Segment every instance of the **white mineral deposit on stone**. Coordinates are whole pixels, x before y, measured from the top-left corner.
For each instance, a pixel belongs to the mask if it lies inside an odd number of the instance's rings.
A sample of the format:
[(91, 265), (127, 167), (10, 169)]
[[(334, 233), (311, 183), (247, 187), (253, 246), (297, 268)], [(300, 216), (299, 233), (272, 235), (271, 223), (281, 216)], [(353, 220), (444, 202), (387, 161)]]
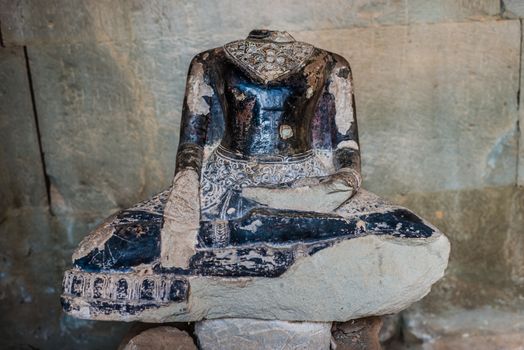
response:
[(206, 115), (205, 114), (209, 113), (209, 105), (203, 97), (211, 97), (214, 93), (212, 88), (205, 82), (204, 75), (204, 70), (202, 64), (197, 62), (193, 62), (191, 69), (192, 73), (190, 76), (187, 86), (187, 102), (189, 110), (193, 113)]
[(331, 339), (331, 322), (288, 322), (275, 320), (237, 319), (229, 319), (207, 320), (196, 323), (195, 332), (201, 350), (302, 350), (314, 349), (319, 350), (329, 350)]
[(258, 227), (262, 226), (262, 222), (260, 220), (256, 220), (246, 226), (242, 226), (241, 229), (248, 230), (254, 233), (257, 231)]
[(354, 121), (352, 99), (352, 92), (351, 79), (349, 75), (346, 77), (340, 76), (342, 70), (348, 68), (340, 67), (331, 74), (331, 78), (334, 83), (329, 85), (329, 92), (335, 96), (336, 109), (335, 122), (337, 129), (340, 133), (345, 134), (351, 127)]
[(348, 140), (346, 141), (342, 141), (337, 144), (337, 148), (349, 148), (357, 150), (359, 150), (359, 145), (353, 140)]

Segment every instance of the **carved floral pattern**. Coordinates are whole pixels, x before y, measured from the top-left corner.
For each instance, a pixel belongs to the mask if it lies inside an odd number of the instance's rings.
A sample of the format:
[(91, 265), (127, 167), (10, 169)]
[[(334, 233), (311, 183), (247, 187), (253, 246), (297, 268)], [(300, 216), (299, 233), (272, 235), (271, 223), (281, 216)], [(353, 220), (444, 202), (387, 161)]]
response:
[(229, 43), (224, 46), (225, 51), (233, 61), (250, 73), (267, 83), (284, 75), (303, 65), (306, 60), (312, 55), (314, 48), (312, 45), (305, 43), (296, 41), (283, 43), (252, 40), (240, 40)]

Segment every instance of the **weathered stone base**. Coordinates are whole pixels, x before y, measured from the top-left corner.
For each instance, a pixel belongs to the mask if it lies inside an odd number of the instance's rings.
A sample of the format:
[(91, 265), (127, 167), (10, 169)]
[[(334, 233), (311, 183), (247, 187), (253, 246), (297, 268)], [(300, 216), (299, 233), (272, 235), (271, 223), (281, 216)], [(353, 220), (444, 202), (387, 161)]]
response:
[(329, 350), (331, 341), (331, 322), (304, 322), (268, 321), (252, 319), (218, 319), (198, 322), (195, 327), (195, 332), (201, 350), (269, 350), (280, 349), (285, 350), (304, 349)]
[[(434, 282), (441, 278), (447, 265), (449, 253), (449, 242), (445, 236), (437, 233), (428, 238), (410, 239), (370, 235), (339, 242), (308, 256), (300, 256), (286, 272), (276, 278), (254, 277), (180, 276), (172, 274), (163, 274), (150, 271), (113, 274), (107, 273), (88, 273), (77, 270), (69, 270), (70, 277), (65, 284), (62, 299), (65, 311), (74, 316), (84, 319), (156, 322), (180, 322), (222, 318), (254, 318), (272, 320), (329, 322), (334, 321), (345, 321), (369, 316), (396, 313), (426, 295)], [(127, 293), (119, 294), (119, 284), (127, 284)]]

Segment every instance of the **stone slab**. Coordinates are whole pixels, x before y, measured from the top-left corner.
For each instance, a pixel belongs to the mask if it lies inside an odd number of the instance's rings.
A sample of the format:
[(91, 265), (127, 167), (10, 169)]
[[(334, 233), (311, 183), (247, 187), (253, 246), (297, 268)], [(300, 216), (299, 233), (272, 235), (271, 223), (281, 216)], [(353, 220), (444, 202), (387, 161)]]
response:
[(253, 1), (248, 4), (239, 0), (202, 0), (187, 2), (159, 0), (146, 2), (118, 0), (87, 1), (83, 0), (45, 0), (36, 2), (29, 0), (16, 1), (2, 0), (0, 4), (0, 18), (4, 40), (11, 45), (49, 44), (59, 42), (132, 40), (173, 37), (184, 38), (205, 37), (214, 31), (222, 36), (231, 34), (231, 39), (236, 39), (254, 28), (271, 28), (294, 31), (400, 24), (445, 22), (475, 20), (493, 18), (500, 14), (500, 2), (496, 0), (482, 0), (468, 1), (442, 0), (429, 2), (424, 0), (400, 1), (365, 0), (349, 1), (340, 0), (332, 1), (303, 2), (290, 0), (282, 1), (275, 0), (260, 2)]
[[(130, 311), (123, 307), (120, 312), (118, 305), (104, 308), (98, 299), (81, 297), (85, 285), (83, 281), (94, 277), (74, 274), (75, 269), (65, 273), (72, 276), (65, 279), (68, 293), (63, 295), (64, 306), (68, 313), (79, 318), (98, 320), (110, 320), (156, 322), (184, 322), (223, 318), (251, 318), (293, 321), (315, 321), (319, 322), (342, 321), (370, 316), (395, 313), (404, 309), (427, 294), (432, 284), (443, 276), (449, 256), (449, 242), (443, 234), (436, 233), (428, 238), (410, 239), (371, 235), (338, 242), (309, 256), (297, 256), (295, 263), (284, 273), (276, 278), (258, 277), (238, 277), (157, 275), (168, 287), (173, 279), (182, 278), (189, 296), (171, 301), (167, 300), (154, 307), (150, 307), (146, 304), (138, 304)], [(128, 274), (126, 278), (139, 286), (145, 275), (140, 272)], [(121, 274), (115, 277), (116, 281), (126, 276)]]
[(0, 174), (0, 212), (4, 212), (9, 209), (20, 208), (26, 206), (42, 206), (47, 205), (46, 187), (38, 142), (38, 136), (32, 106), (27, 69), (23, 48), (0, 48), (0, 100), (0, 138), (2, 142), (0, 149), (0, 168), (4, 170)]
[(520, 21), (490, 21), (485, 22), (383, 27), (301, 32), (296, 34), (297, 38), (338, 53), (346, 57), (352, 66), (363, 163), (364, 186), (382, 195), (467, 189), (514, 184), (516, 175), (518, 102), (520, 55)]
[(284, 350), (307, 349), (329, 350), (331, 339), (331, 323), (295, 322), (288, 322), (275, 320), (271, 321), (252, 319), (230, 319), (207, 320), (196, 323), (195, 332), (201, 350), (268, 350), (279, 349)]

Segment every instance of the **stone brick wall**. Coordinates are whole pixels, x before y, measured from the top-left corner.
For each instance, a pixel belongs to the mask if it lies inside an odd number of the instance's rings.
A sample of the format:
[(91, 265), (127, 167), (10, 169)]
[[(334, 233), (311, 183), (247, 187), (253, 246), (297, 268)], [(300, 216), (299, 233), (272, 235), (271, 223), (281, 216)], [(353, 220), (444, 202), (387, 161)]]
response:
[(318, 1), (276, 0), (170, 0), (0, 0), (0, 211), (0, 348), (19, 349), (114, 348), (129, 325), (76, 320), (61, 314), (58, 300), (62, 271), (69, 265), (70, 253), (84, 235), (110, 213), (144, 199), (168, 186), (173, 172), (185, 75), (191, 57), (198, 52), (243, 37), (254, 27), (287, 30), (297, 38), (346, 56), (353, 68), (363, 157), (364, 187), (416, 210), (448, 234), (453, 244), (449, 272), (425, 300), (396, 318), (400, 329), (386, 348), (404, 348), (407, 342), (415, 348), (433, 349), (514, 348), (524, 342), (524, 139), (518, 124), (524, 117), (522, 107), (522, 34), (523, 0), (330, 0)]

